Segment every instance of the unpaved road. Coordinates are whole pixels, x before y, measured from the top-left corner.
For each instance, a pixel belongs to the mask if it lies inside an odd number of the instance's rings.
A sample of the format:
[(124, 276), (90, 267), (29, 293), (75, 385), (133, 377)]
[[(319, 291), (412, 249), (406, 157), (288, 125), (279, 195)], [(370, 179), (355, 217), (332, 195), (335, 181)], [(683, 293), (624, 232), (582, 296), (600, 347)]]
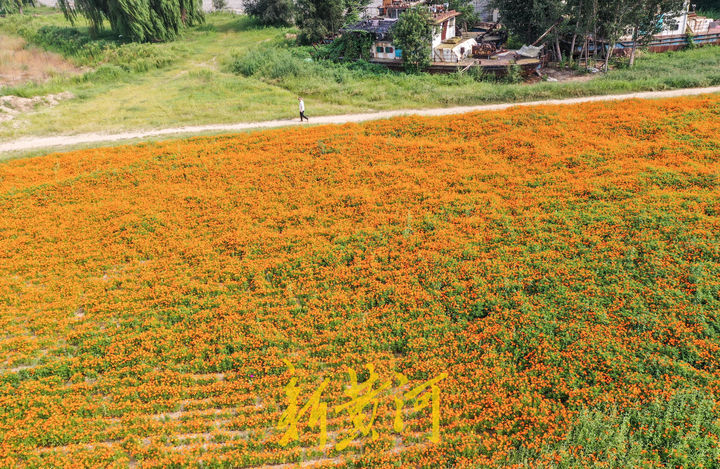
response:
[[(302, 125), (298, 119), (228, 124), (204, 125), (136, 131), (112, 134), (91, 133), (65, 136), (37, 137), (28, 137), (0, 144), (0, 153), (42, 149), (56, 150), (69, 146), (98, 143), (107, 143), (161, 136), (189, 136), (212, 132), (229, 132)], [(473, 112), (494, 111), (523, 106), (548, 105), (562, 105), (604, 101), (612, 101), (630, 99), (652, 99), (720, 93), (720, 86), (715, 87), (684, 89), (665, 91), (631, 93), (631, 94), (594, 96), (566, 99), (458, 107), (414, 110), (410, 109), (357, 114), (326, 116), (311, 118), (309, 124), (339, 124), (375, 120), (407, 115), (440, 116)]]

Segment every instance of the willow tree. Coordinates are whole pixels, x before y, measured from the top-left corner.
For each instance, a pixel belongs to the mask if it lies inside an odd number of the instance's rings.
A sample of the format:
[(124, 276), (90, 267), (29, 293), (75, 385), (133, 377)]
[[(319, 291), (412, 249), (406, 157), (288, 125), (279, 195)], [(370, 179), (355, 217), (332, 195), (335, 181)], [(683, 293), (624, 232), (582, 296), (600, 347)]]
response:
[(68, 20), (74, 23), (78, 15), (84, 16), (90, 24), (91, 34), (96, 35), (103, 28), (103, 22), (107, 20), (113, 32), (135, 42), (158, 42), (174, 40), (183, 27), (201, 24), (204, 20), (202, 9), (201, 0), (59, 0), (59, 5)]
[(0, 0), (0, 14), (10, 14), (17, 13), (24, 14), (24, 6), (35, 6), (35, 0)]

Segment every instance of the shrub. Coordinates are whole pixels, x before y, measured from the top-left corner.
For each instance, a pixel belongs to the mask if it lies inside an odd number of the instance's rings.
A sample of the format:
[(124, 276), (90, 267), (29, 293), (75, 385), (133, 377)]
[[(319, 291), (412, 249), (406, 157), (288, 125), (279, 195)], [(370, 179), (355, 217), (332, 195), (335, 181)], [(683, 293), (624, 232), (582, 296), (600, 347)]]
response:
[(394, 26), (392, 30), (394, 41), (398, 48), (402, 49), (402, 58), (406, 71), (411, 72), (417, 72), (426, 69), (430, 64), (431, 51), (430, 44), (432, 41), (432, 31), (429, 20), (429, 13), (423, 6), (418, 7), (414, 7), (403, 14)]
[(371, 34), (364, 31), (352, 31), (344, 34), (330, 44), (321, 48), (317, 56), (327, 60), (338, 61), (346, 61), (369, 60), (371, 48), (373, 44), (373, 39)]
[(157, 68), (162, 68), (174, 62), (177, 58), (178, 47), (171, 46), (131, 43), (122, 43), (111, 35), (95, 39), (91, 38), (89, 34), (76, 28), (68, 27), (44, 26), (36, 30), (26, 26), (18, 29), (18, 33), (29, 42), (45, 49), (59, 53), (73, 60), (80, 65), (94, 66), (101, 64), (112, 64), (126, 71), (141, 72)]
[(288, 51), (283, 49), (271, 48), (265, 49), (253, 49), (242, 55), (234, 56), (230, 68), (233, 73), (239, 74), (247, 77), (254, 76), (258, 76), (275, 80), (285, 77), (298, 75), (303, 68), (303, 62)]
[(174, 50), (165, 47), (161, 48), (156, 45), (132, 43), (123, 45), (119, 47), (109, 47), (105, 49), (104, 54), (103, 61), (109, 63), (113, 64), (127, 71), (142, 72), (154, 69), (163, 68), (173, 63), (177, 57)]
[(560, 452), (561, 460), (560, 467), (578, 467), (582, 461), (595, 460), (604, 467), (645, 467), (650, 463), (659, 463), (667, 467), (702, 467), (704, 463), (720, 459), (720, 448), (718, 438), (720, 434), (720, 423), (715, 410), (716, 404), (711, 396), (696, 390), (680, 390), (667, 400), (659, 399), (639, 408), (620, 412), (615, 409), (607, 411), (595, 410), (583, 410), (568, 435)]
[(244, 0), (243, 4), (245, 12), (254, 18), (263, 25), (282, 26), (288, 26), (292, 24), (293, 20), (293, 4), (291, 0)]
[(213, 9), (216, 11), (220, 11), (226, 9), (228, 5), (226, 0), (212, 0)]

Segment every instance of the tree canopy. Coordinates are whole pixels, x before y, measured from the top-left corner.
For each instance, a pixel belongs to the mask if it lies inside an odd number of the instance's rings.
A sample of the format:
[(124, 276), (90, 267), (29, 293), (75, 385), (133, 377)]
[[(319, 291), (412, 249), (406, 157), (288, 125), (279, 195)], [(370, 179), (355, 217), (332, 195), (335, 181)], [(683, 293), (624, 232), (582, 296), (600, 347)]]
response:
[(78, 15), (82, 15), (89, 21), (92, 34), (97, 34), (102, 28), (104, 20), (108, 21), (113, 32), (135, 42), (157, 42), (173, 40), (184, 26), (191, 26), (200, 24), (205, 20), (200, 0), (59, 0), (59, 5), (68, 20), (74, 23)]
[(262, 24), (270, 26), (290, 26), (293, 22), (293, 15), (294, 5), (292, 0), (244, 0), (243, 3), (245, 13), (257, 19)]
[(35, 0), (0, 0), (0, 14), (9, 14), (18, 13), (22, 14), (24, 6), (35, 6)]
[[(573, 50), (578, 37), (591, 37), (602, 40), (612, 45), (623, 35), (633, 31), (637, 39), (648, 38), (660, 31), (669, 18), (683, 11), (685, 0), (493, 0), (493, 6), (499, 9), (503, 24), (518, 38), (528, 44), (534, 42), (549, 28), (562, 18), (562, 22), (546, 39), (554, 41), (557, 52), (560, 56), (560, 38), (567, 39)], [(610, 55), (605, 53), (603, 57), (606, 66)]]
[(433, 3), (448, 3), (449, 9), (459, 12), (460, 14), (456, 19), (456, 23), (458, 28), (467, 30), (479, 21), (479, 17), (475, 10), (472, 0), (449, 0), (447, 2), (437, 1)]
[(499, 9), (502, 23), (517, 37), (526, 44), (532, 43), (539, 37), (565, 13), (567, 3), (562, 0), (494, 0), (494, 6)]
[(406, 71), (411, 72), (417, 72), (425, 69), (430, 65), (432, 36), (432, 27), (430, 23), (430, 14), (427, 8), (421, 5), (411, 8), (401, 15), (392, 30), (393, 42), (402, 52), (402, 58)]
[(295, 16), (295, 21), (300, 30), (299, 41), (308, 44), (320, 42), (326, 37), (334, 35), (344, 26), (357, 20), (361, 11), (369, 4), (371, 0), (297, 0)]

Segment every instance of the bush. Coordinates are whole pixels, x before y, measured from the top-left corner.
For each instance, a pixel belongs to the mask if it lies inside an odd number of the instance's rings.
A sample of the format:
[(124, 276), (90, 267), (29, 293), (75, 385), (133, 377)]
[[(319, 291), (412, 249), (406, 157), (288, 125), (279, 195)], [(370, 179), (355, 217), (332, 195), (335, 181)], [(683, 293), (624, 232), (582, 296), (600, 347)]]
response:
[(504, 84), (516, 84), (522, 82), (522, 72), (519, 66), (515, 65), (508, 66), (507, 72), (499, 74), (491, 71), (488, 71), (480, 67), (471, 67), (466, 74), (473, 80), (477, 82)]
[(432, 41), (432, 30), (429, 22), (430, 18), (428, 11), (421, 6), (419, 7), (414, 7), (404, 13), (393, 27), (392, 31), (394, 42), (398, 48), (402, 50), (402, 58), (406, 71), (414, 73), (424, 70), (430, 65), (432, 52), (429, 45)]
[(258, 76), (275, 80), (285, 77), (298, 75), (302, 69), (304, 65), (302, 60), (294, 56), (288, 50), (273, 48), (265, 49), (253, 49), (242, 55), (238, 56), (234, 56), (230, 68), (233, 73), (239, 74), (247, 77), (254, 76)]
[(115, 65), (104, 64), (97, 67), (94, 71), (86, 73), (82, 77), (83, 81), (96, 83), (101, 82), (108, 82), (115, 81), (128, 72)]
[(106, 49), (115, 45), (113, 40), (101, 39), (93, 39), (87, 34), (75, 28), (68, 27), (48, 26), (43, 26), (35, 31), (25, 30), (20, 31), (22, 36), (27, 40), (45, 49), (57, 52), (67, 57), (72, 57), (78, 59), (87, 64), (101, 59)]
[(173, 63), (177, 58), (175, 50), (167, 47), (160, 47), (156, 45), (132, 43), (123, 45), (119, 47), (107, 47), (104, 52), (103, 62), (113, 64), (127, 71), (144, 72), (153, 69), (163, 68)]
[(516, 64), (511, 64), (508, 68), (506, 75), (504, 77), (504, 81), (507, 83), (514, 84), (521, 83), (523, 80), (522, 74), (522, 70), (520, 66)]
[(580, 413), (577, 421), (567, 436), (560, 451), (560, 467), (577, 467), (584, 461), (595, 460), (604, 467), (646, 467), (652, 463), (670, 467), (714, 467), (720, 457), (720, 423), (715, 409), (716, 403), (711, 397), (696, 390), (680, 390), (668, 400), (660, 399), (642, 407), (622, 412), (611, 410), (607, 412), (585, 410)]
[(90, 35), (76, 28), (68, 27), (46, 26), (34, 30), (27, 26), (22, 26), (16, 31), (27, 41), (42, 48), (59, 53), (81, 65), (94, 66), (102, 64), (112, 64), (126, 71), (142, 72), (157, 68), (162, 68), (173, 63), (177, 58), (177, 47), (158, 45), (120, 42), (111, 35), (96, 39), (91, 38)]
[(293, 4), (292, 0), (244, 0), (243, 5), (245, 13), (257, 20), (260, 24), (274, 26), (288, 26), (292, 24), (293, 20)]
[(286, 49), (274, 47), (252, 49), (243, 54), (234, 54), (228, 68), (233, 73), (248, 77), (253, 77), (269, 81), (278, 82), (285, 81), (284, 85), (290, 86), (288, 79), (302, 77), (309, 84), (322, 84), (351, 82), (355, 80), (392, 74), (387, 68), (377, 64), (373, 64), (361, 59), (353, 62), (337, 63), (327, 60), (319, 60), (311, 58), (307, 49), (303, 48)]
[(373, 39), (371, 34), (363, 31), (352, 31), (345, 34), (328, 45), (321, 47), (317, 57), (337, 62), (340, 61), (346, 61), (369, 60), (371, 48), (373, 44)]

